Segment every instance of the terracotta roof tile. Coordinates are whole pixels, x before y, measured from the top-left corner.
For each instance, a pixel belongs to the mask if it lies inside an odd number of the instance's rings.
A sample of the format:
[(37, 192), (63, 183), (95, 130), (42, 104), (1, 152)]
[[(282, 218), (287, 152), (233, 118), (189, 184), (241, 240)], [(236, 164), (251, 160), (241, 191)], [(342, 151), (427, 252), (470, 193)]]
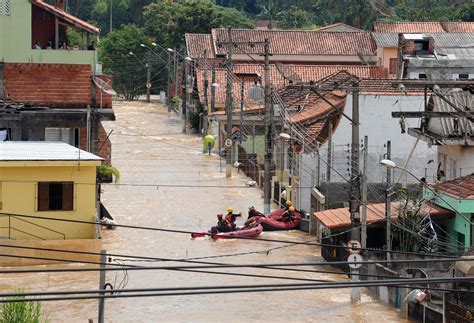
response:
[(415, 33), (438, 32), (443, 32), (445, 31), (442, 26), (439, 22), (395, 22), (375, 21), (373, 25), (373, 29), (375, 32), (394, 33)]
[(336, 32), (345, 31), (351, 32), (360, 31), (364, 31), (360, 29), (343, 23), (336, 23), (334, 24), (333, 24), (325, 26), (315, 29), (315, 31), (332, 31)]
[[(329, 229), (343, 229), (351, 226), (349, 208), (339, 208), (337, 209), (331, 209), (314, 213), (315, 218), (320, 221), (323, 225)], [(379, 203), (381, 204), (372, 204), (367, 206), (367, 224), (385, 221), (385, 204)], [(440, 216), (451, 215), (452, 212), (430, 204), (425, 204), (420, 211), (420, 216), (428, 214), (431, 216)], [(392, 209), (392, 218), (396, 219), (398, 215), (398, 207), (397, 203), (392, 203), (391, 207)]]
[(461, 200), (474, 200), (474, 174), (469, 175), (450, 180), (443, 183), (437, 184), (434, 185), (434, 188), (446, 194), (454, 197)]
[(47, 3), (43, 2), (43, 0), (33, 0), (32, 3), (37, 6), (70, 23), (78, 26), (83, 28), (91, 33), (98, 34), (100, 31), (100, 29), (62, 10), (54, 6)]
[(447, 32), (474, 32), (474, 22), (440, 22), (440, 23)]
[(194, 58), (205, 58), (204, 53), (206, 53), (207, 58), (215, 58), (214, 47), (212, 40), (211, 34), (196, 34), (186, 33), (185, 36), (186, 46), (189, 57)]
[[(242, 29), (232, 29), (232, 40), (237, 42), (241, 41), (250, 42), (262, 42), (267, 38), (270, 43), (270, 51), (272, 54), (283, 55), (355, 55), (361, 54), (366, 55), (374, 55), (376, 50), (376, 45), (369, 32), (329, 32), (282, 30), (264, 30)], [(214, 42), (223, 41), (227, 40), (227, 29), (212, 29), (211, 33)], [(263, 48), (260, 44), (253, 47), (239, 45), (240, 52), (257, 54), (263, 52)], [(226, 55), (226, 50), (225, 46), (216, 46), (216, 55)]]

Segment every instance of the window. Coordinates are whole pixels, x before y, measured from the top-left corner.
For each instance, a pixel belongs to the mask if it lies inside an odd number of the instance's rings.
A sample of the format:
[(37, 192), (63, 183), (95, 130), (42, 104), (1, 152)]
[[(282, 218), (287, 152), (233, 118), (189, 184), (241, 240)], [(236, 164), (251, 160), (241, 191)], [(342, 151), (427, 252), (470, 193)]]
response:
[(415, 50), (418, 51), (428, 51), (429, 47), (429, 42), (427, 41), (421, 40), (423, 41), (415, 41)]
[(390, 58), (389, 61), (389, 74), (393, 75), (396, 74), (397, 62), (397, 58)]
[(11, 7), (10, 0), (0, 0), (0, 15), (11, 15)]
[(420, 73), (418, 76), (419, 79), (427, 79), (427, 75), (424, 73)]
[(68, 211), (73, 210), (73, 182), (38, 182), (38, 211)]
[(463, 74), (459, 74), (458, 77), (460, 79), (469, 79), (469, 74), (467, 74), (461, 73)]

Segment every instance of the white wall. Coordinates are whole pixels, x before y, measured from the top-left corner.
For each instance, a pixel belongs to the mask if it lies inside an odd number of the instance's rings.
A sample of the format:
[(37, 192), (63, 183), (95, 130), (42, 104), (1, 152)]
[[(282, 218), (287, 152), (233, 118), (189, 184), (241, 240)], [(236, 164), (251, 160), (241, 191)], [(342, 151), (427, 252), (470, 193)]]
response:
[[(386, 177), (386, 169), (378, 164), (383, 158), (386, 150), (384, 146), (389, 139), (392, 147), (392, 159), (399, 165), (404, 165), (417, 139), (406, 133), (402, 135), (399, 120), (391, 117), (391, 111), (419, 111), (424, 109), (424, 100), (422, 96), (371, 96), (360, 95), (360, 132), (359, 136), (362, 144), (364, 136), (368, 135), (369, 145), (369, 153), (368, 174), (369, 182), (384, 182)], [(350, 149), (347, 145), (351, 143), (352, 131), (350, 121), (343, 116), (333, 136), (333, 166), (344, 178), (349, 179), (350, 159)], [(428, 181), (432, 181), (436, 173), (437, 161), (437, 150), (435, 146), (429, 148), (426, 142), (420, 140), (407, 167), (412, 172), (419, 178), (424, 177), (426, 171)], [(312, 185), (311, 174), (317, 173), (317, 158), (307, 155), (302, 157), (301, 177), (302, 187), (308, 187)], [(309, 211), (310, 190), (306, 188), (302, 190), (300, 207)], [(347, 116), (352, 117), (352, 97), (348, 96), (344, 112)], [(406, 129), (419, 126), (419, 119), (406, 119)], [(320, 157), (327, 161), (327, 143), (320, 148)], [(341, 182), (345, 180), (333, 170), (330, 181)], [(326, 166), (324, 162), (320, 162), (322, 180), (326, 178)], [(401, 183), (416, 181), (406, 174), (400, 179)], [(398, 178), (399, 172), (395, 171), (394, 178)], [(362, 157), (359, 164), (362, 171)], [(431, 164), (427, 163), (432, 160)]]

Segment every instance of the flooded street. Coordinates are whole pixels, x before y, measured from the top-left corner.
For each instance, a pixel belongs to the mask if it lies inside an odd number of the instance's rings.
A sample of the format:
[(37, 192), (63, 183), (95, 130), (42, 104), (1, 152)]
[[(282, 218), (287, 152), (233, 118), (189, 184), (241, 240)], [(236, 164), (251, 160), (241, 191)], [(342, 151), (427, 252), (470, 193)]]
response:
[[(104, 124), (108, 133), (112, 129), (113, 164), (121, 171), (120, 185), (105, 185), (102, 199), (112, 216), (121, 224), (193, 231), (208, 228), (216, 223), (216, 214), (225, 212), (228, 207), (233, 207), (235, 212), (242, 212), (245, 217), (248, 206), (253, 205), (263, 210), (262, 192), (256, 188), (242, 188), (249, 179), (235, 170), (230, 180), (220, 170), (219, 157), (203, 155), (201, 137), (181, 134), (181, 123), (174, 113), (168, 113), (165, 107), (138, 102), (115, 102), (114, 107), (117, 121)], [(360, 304), (350, 304), (350, 289), (182, 296), (116, 299), (106, 300), (105, 311), (106, 322), (237, 321), (303, 321), (326, 322), (365, 322), (377, 320), (387, 322), (404, 321), (396, 310), (380, 303), (364, 290)], [(222, 262), (236, 264), (254, 263), (309, 262), (321, 260), (319, 247), (298, 245), (272, 250), (284, 244), (264, 241), (232, 240), (212, 241), (207, 238), (193, 240), (186, 234), (180, 234), (119, 228), (112, 231), (103, 230), (103, 248), (111, 253), (181, 259), (213, 257), (202, 261)], [(149, 271), (129, 271), (127, 288), (208, 286), (215, 285), (292, 283), (287, 280), (159, 270)], [(98, 273), (51, 274), (2, 276), (0, 282), (2, 291), (20, 288), (27, 290), (98, 289)], [(44, 303), (51, 322), (86, 322), (88, 318), (97, 319), (97, 300)], [(234, 268), (227, 272), (334, 280), (346, 280), (344, 275), (277, 271), (251, 268)], [(263, 232), (262, 238), (296, 241), (310, 241), (314, 239), (301, 232)], [(107, 282), (118, 287), (123, 280), (124, 273), (107, 272)], [(175, 265), (179, 263), (125, 261), (127, 265)], [(329, 267), (316, 268), (304, 267), (308, 269), (335, 270)], [(224, 188), (235, 185), (241, 188)]]

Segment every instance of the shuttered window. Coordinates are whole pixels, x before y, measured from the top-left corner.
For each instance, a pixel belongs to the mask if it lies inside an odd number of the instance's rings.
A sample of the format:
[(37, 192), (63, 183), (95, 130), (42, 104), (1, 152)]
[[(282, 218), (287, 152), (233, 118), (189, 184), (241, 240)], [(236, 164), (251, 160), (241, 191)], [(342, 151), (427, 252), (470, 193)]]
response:
[(38, 211), (51, 211), (55, 210), (62, 211), (68, 211), (73, 210), (73, 182), (38, 182)]
[(11, 15), (11, 4), (10, 0), (0, 0), (0, 15)]

